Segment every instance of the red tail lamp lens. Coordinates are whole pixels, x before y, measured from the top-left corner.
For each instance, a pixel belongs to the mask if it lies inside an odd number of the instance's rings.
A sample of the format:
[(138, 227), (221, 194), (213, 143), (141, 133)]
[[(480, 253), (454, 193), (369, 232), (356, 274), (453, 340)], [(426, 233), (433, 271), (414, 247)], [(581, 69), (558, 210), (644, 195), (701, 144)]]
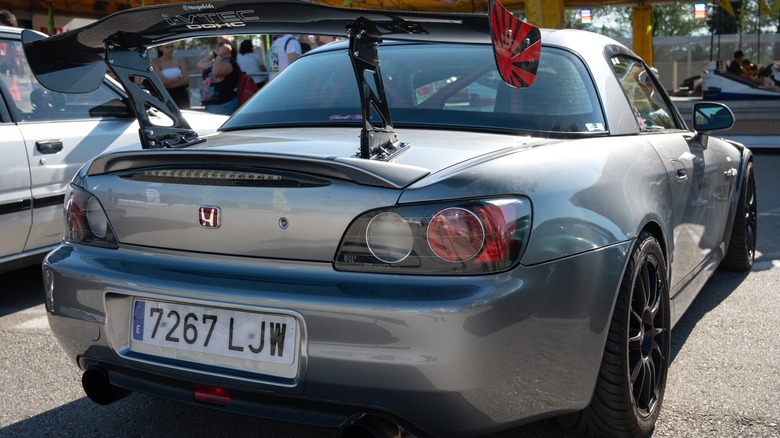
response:
[(66, 215), (66, 236), (69, 240), (76, 241), (80, 241), (83, 237), (85, 226), (83, 219), (83, 212), (80, 206), (81, 202), (81, 196), (78, 191), (70, 191), (70, 199), (69, 199), (66, 206), (67, 210)]
[(192, 384), (194, 395), (194, 400), (200, 402), (221, 406), (226, 406), (230, 401), (230, 394), (226, 389), (217, 387), (197, 384)]
[(500, 207), (492, 204), (486, 204), (475, 208), (476, 214), (482, 219), (487, 235), (485, 247), (483, 251), (477, 260), (480, 263), (493, 263), (505, 261), (509, 255), (510, 247), (510, 232), (503, 212)]
[(428, 228), (427, 237), (431, 249), (437, 256), (446, 261), (455, 263), (468, 261), (475, 257), (483, 247), (485, 242), (485, 229), (479, 218), (472, 212), (462, 208), (448, 208), (435, 214), (432, 218)]

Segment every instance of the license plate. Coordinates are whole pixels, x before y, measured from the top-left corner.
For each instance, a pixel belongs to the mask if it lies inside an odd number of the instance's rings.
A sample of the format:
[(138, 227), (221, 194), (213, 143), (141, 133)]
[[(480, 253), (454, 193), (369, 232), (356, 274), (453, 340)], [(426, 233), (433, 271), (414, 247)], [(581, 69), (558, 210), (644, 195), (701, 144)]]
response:
[(132, 304), (130, 350), (178, 359), (288, 377), (294, 376), (297, 368), (298, 340), (298, 324), (296, 318), (287, 315), (267, 313), (259, 313), (220, 308), (213, 308), (179, 303), (163, 302), (135, 298)]

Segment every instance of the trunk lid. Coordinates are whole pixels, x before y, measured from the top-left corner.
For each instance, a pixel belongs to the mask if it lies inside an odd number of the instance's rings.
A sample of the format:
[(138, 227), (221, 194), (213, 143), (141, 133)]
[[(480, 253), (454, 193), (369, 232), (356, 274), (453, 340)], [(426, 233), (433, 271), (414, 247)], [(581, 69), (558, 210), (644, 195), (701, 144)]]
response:
[(526, 137), (461, 133), (449, 134), (454, 140), (446, 141), (441, 132), (413, 131), (403, 135), (411, 139), (412, 148), (391, 163), (346, 157), (355, 154), (356, 140), (342, 129), (291, 130), (228, 133), (216, 136), (200, 147), (111, 154), (95, 159), (82, 177), (82, 185), (101, 201), (119, 241), (128, 244), (187, 251), (293, 260), (332, 261), (345, 230), (358, 215), (372, 209), (394, 205), (405, 187), (443, 169), (482, 157), (507, 153), (531, 141)]

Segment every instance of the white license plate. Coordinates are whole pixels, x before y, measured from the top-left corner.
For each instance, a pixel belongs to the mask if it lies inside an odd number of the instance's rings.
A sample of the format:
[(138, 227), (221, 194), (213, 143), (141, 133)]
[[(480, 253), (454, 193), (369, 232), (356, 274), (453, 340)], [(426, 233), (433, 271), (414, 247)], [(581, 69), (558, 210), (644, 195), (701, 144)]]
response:
[(250, 312), (177, 303), (163, 302), (135, 298), (133, 302), (133, 309), (130, 322), (131, 330), (130, 349), (134, 351), (177, 359), (209, 364), (292, 378), (296, 373), (298, 348), (298, 323), (294, 317), (280, 314)]

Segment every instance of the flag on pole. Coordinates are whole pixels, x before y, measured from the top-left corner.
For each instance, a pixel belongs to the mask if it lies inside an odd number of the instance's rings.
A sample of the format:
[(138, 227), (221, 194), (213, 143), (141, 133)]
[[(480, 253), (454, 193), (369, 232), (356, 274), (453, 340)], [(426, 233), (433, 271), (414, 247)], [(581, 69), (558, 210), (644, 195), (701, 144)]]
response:
[(50, 2), (48, 9), (48, 17), (47, 30), (49, 36), (54, 35), (54, 16), (51, 4)]
[(739, 12), (739, 29), (742, 30), (744, 29), (744, 25), (745, 9), (746, 9), (744, 4), (743, 3), (740, 7)]
[[(773, 15), (772, 11), (769, 7), (766, 2), (766, 0), (760, 0), (759, 3), (759, 15)], [(777, 0), (774, 2), (780, 4), (780, 0)]]
[[(719, 0), (719, 4), (720, 8), (730, 15), (736, 17), (736, 15), (731, 3), (729, 0)], [(776, 2), (780, 2), (780, 0), (775, 0)]]

